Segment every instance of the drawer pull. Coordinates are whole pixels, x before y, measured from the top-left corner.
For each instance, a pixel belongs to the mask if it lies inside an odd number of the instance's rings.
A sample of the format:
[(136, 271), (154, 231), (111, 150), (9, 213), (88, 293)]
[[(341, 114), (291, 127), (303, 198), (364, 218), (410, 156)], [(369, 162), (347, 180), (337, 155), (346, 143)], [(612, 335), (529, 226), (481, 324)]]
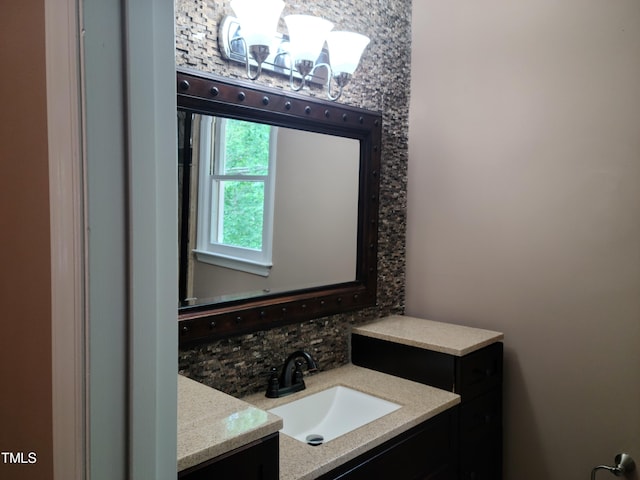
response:
[(477, 368), (473, 370), (473, 374), (476, 376), (480, 376), (489, 377), (493, 376), (496, 374), (496, 370), (492, 368), (483, 369), (479, 368)]

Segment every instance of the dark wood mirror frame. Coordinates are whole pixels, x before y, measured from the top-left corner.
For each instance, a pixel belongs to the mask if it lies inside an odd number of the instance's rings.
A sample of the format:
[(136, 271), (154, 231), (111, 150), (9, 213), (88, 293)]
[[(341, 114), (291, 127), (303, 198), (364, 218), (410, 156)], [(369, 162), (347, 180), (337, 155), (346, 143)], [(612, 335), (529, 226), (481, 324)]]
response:
[(358, 194), (358, 223), (356, 281), (210, 304), (179, 307), (178, 317), (180, 346), (194, 344), (238, 334), (267, 329), (287, 324), (360, 309), (375, 305), (377, 284), (377, 243), (382, 122), (381, 114), (281, 90), (261, 87), (256, 84), (180, 68), (177, 72), (177, 105), (179, 109), (199, 113), (260, 122), (285, 127), (356, 139), (360, 141), (360, 162)]

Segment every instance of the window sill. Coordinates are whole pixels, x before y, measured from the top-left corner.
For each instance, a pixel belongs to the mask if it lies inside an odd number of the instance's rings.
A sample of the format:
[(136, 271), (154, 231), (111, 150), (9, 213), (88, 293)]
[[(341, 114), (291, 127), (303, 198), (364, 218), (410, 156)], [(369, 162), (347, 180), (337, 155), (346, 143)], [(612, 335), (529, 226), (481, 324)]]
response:
[(271, 263), (264, 263), (236, 257), (228, 256), (201, 250), (193, 250), (198, 261), (205, 263), (244, 272), (265, 277), (269, 276), (272, 265)]

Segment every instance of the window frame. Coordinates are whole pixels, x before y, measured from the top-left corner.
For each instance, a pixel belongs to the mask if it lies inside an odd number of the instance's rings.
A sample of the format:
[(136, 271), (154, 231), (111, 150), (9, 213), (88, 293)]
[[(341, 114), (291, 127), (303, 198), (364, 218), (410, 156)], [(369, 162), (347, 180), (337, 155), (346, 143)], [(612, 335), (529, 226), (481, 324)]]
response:
[[(212, 116), (203, 114), (200, 119), (198, 150), (199, 159), (197, 217), (197, 238), (196, 247), (193, 251), (198, 261), (265, 277), (269, 276), (272, 267), (273, 233), (277, 140), (278, 127), (270, 125), (268, 175), (222, 175), (218, 173), (218, 168), (225, 155), (226, 150), (225, 139), (225, 132), (227, 121), (238, 121), (230, 118)], [(224, 191), (219, 186), (222, 181), (259, 181), (264, 183), (262, 241), (262, 250), (229, 245), (210, 241), (212, 234), (212, 228), (217, 228), (214, 224), (219, 223), (222, 213), (220, 198)], [(214, 196), (218, 197), (214, 203), (220, 207), (213, 213)]]

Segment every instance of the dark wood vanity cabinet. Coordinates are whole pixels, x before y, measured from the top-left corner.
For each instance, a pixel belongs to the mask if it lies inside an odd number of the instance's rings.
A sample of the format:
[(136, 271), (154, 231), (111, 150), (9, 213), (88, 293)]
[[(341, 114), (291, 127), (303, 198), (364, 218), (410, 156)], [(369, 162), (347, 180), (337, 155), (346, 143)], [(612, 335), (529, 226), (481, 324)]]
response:
[(318, 477), (318, 480), (360, 480), (383, 479), (421, 480), (454, 480), (458, 478), (457, 471), (456, 453), (458, 448), (458, 433), (459, 411), (457, 405), (361, 455), (326, 474)]
[(279, 434), (275, 433), (203, 463), (182, 471), (178, 472), (178, 480), (233, 480), (237, 479), (248, 480), (279, 480)]
[(502, 392), (503, 346), (501, 342), (494, 343), (463, 356), (452, 355), (357, 334), (352, 334), (352, 363), (361, 366), (461, 394), (459, 433), (459, 479), (464, 480), (500, 480), (502, 476)]
[[(363, 480), (395, 478), (405, 480), (457, 480), (457, 466), (459, 407), (455, 406), (372, 449), (319, 477), (318, 480)], [(277, 433), (178, 473), (178, 480), (279, 480), (279, 437)]]

